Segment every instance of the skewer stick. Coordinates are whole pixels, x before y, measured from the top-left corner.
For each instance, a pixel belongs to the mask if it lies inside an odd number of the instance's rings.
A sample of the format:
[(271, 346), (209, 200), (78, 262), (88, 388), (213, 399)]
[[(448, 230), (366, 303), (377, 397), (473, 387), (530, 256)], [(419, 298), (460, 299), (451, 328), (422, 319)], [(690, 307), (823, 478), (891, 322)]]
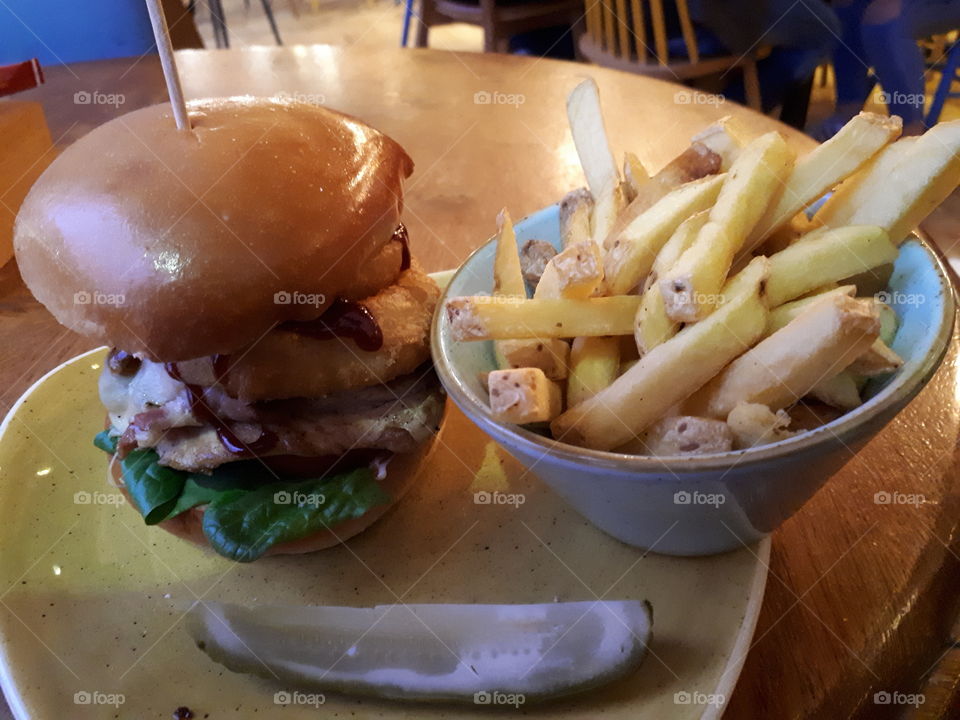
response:
[(146, 0), (148, 10), (173, 111), (177, 127), (181, 130), (187, 130), (191, 129), (179, 76), (177, 69), (167, 23), (161, 4), (161, 0)]

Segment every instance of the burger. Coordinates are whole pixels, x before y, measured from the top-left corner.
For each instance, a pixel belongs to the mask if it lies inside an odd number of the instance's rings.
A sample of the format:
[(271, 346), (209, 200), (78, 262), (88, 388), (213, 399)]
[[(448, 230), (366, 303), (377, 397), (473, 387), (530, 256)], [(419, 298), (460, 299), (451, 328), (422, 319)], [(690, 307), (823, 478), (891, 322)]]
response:
[(444, 396), (430, 366), (429, 327), (440, 290), (410, 255), (407, 232), (401, 223), (404, 184), (414, 163), (396, 141), (355, 119), (308, 103), (245, 97), (196, 101), (188, 105), (191, 130), (177, 130), (169, 104), (147, 107), (103, 124), (65, 150), (40, 177), (24, 201), (15, 225), (15, 251), (22, 279), (61, 324), (110, 347), (99, 381), (99, 392), (107, 413), (106, 428), (94, 442), (109, 454), (112, 478), (145, 520), (235, 560), (248, 562), (267, 554), (308, 552), (336, 544), (363, 530), (405, 494), (441, 420)]

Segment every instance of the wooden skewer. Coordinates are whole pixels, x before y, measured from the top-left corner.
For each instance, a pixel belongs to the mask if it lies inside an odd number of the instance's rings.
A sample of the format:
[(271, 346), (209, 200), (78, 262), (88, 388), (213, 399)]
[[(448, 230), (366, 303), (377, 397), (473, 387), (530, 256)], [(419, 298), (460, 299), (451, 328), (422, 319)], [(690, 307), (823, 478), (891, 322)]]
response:
[(158, 49), (175, 120), (178, 129), (189, 131), (191, 128), (180, 80), (175, 61), (169, 30), (161, 4), (161, 0), (146, 0), (156, 44)]

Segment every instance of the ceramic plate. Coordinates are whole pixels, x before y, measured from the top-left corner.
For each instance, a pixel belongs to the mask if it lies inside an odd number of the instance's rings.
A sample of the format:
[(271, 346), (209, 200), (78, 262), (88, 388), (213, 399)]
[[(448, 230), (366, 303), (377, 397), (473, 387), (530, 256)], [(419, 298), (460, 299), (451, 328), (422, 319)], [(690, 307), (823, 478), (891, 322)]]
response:
[[(169, 718), (180, 705), (190, 708), (196, 718), (273, 718), (278, 711), (292, 720), (319, 716), (314, 704), (276, 705), (275, 695), (291, 689), (226, 671), (194, 646), (184, 627), (183, 614), (196, 601), (370, 606), (393, 603), (527, 603), (605, 599), (650, 599), (654, 609), (654, 638), (640, 671), (592, 694), (521, 710), (530, 717), (628, 719), (717, 717), (734, 686), (747, 651), (763, 595), (770, 541), (725, 555), (695, 559), (644, 554), (599, 532), (506, 456), (452, 406), (414, 489), (379, 522), (344, 546), (305, 556), (266, 559), (249, 565), (236, 564), (147, 526), (106, 481), (106, 457), (90, 443), (104, 421), (95, 384), (105, 352), (99, 349), (76, 358), (46, 375), (17, 402), (0, 429), (0, 679), (16, 718)], [(327, 718), (490, 718), (490, 708), (443, 705), (411, 705), (328, 695), (321, 710)], [(475, 493), (498, 490), (516, 496), (512, 505), (475, 503)]]

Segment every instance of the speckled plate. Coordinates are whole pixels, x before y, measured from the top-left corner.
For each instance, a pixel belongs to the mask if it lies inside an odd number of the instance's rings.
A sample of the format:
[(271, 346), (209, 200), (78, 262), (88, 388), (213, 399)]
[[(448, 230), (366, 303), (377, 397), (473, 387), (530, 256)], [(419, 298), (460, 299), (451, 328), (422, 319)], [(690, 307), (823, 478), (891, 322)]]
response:
[[(648, 598), (654, 606), (654, 640), (639, 672), (592, 694), (521, 710), (531, 717), (628, 719), (717, 717), (734, 686), (750, 642), (764, 589), (769, 542), (720, 556), (692, 559), (643, 554), (599, 532), (506, 456), (452, 407), (414, 490), (378, 523), (345, 546), (306, 556), (267, 559), (248, 565), (236, 564), (145, 525), (105, 480), (105, 456), (90, 443), (103, 421), (95, 383), (105, 352), (99, 349), (74, 359), (41, 378), (13, 408), (0, 429), (0, 678), (17, 720), (75, 718), (170, 718), (176, 707), (187, 706), (199, 718), (316, 718), (319, 699), (222, 669), (193, 645), (182, 622), (184, 611), (197, 599), (247, 603), (296, 603), (368, 606), (395, 602), (516, 603)], [(320, 712), (327, 718), (490, 718), (491, 708), (403, 704), (328, 695)], [(514, 505), (475, 503), (475, 492), (514, 494)], [(295, 702), (279, 708), (276, 698)], [(498, 711), (515, 715), (513, 705)]]

